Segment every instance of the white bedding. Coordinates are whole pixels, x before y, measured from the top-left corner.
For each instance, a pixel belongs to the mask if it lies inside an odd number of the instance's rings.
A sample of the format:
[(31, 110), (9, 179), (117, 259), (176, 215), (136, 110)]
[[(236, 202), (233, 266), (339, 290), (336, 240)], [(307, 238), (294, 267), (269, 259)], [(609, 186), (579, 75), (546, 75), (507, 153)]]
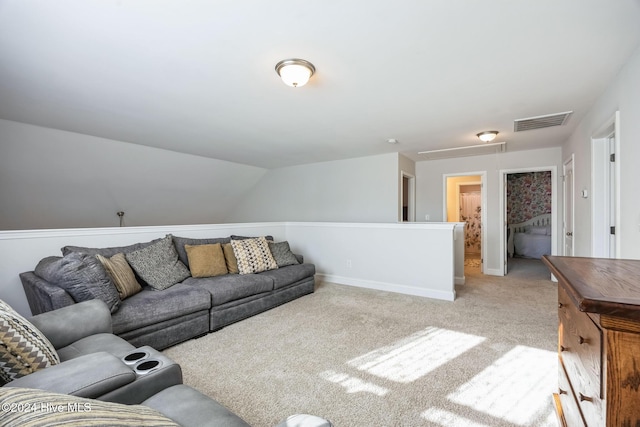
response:
[(549, 235), (524, 233), (515, 233), (514, 238), (515, 255), (530, 258), (540, 258), (544, 255), (551, 255), (551, 236)]

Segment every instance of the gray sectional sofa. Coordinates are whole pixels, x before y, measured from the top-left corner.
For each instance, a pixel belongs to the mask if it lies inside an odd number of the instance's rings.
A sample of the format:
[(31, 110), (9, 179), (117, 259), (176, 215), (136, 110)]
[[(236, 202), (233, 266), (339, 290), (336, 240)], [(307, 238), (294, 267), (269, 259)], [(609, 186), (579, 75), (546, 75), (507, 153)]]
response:
[[(253, 274), (225, 274), (212, 277), (189, 277), (164, 290), (156, 290), (147, 285), (141, 278), (137, 277), (142, 287), (141, 291), (118, 302), (117, 308), (112, 309), (112, 322), (113, 332), (137, 347), (150, 346), (159, 350), (224, 327), (315, 291), (315, 265), (303, 263), (302, 255), (294, 255), (299, 263)], [(19, 274), (33, 315), (75, 304), (74, 298), (58, 284), (46, 280), (37, 273), (41, 264), (57, 265), (62, 257), (50, 257), (42, 260), (35, 270)], [(120, 247), (96, 248), (68, 246), (62, 248), (63, 257), (77, 253), (110, 257), (118, 253), (129, 254), (148, 247), (163, 239)], [(232, 239), (240, 240), (245, 238), (238, 236), (221, 238), (199, 239), (171, 236), (179, 261), (189, 268), (189, 258), (184, 245), (202, 245), (230, 243)]]

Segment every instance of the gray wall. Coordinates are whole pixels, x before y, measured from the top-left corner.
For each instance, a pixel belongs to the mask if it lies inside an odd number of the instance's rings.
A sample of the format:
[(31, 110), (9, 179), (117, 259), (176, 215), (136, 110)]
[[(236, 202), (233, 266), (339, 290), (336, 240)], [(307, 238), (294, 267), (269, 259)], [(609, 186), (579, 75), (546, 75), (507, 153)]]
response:
[(227, 218), (227, 222), (284, 221), (328, 221), (351, 222), (398, 222), (398, 153), (382, 155), (288, 167), (269, 171)]
[[(416, 162), (417, 196), (417, 218), (424, 218), (426, 214), (430, 215), (430, 221), (443, 221), (444, 197), (444, 174), (461, 174), (476, 175), (486, 170), (487, 175), (485, 192), (487, 197), (487, 203), (485, 239), (483, 243), (486, 247), (486, 269), (500, 271), (500, 200), (502, 196), (500, 192), (500, 171), (553, 166), (557, 168), (557, 179), (558, 189), (554, 197), (561, 201), (561, 177), (562, 165), (560, 148), (544, 149), (501, 153), (499, 154)], [(558, 202), (554, 221), (561, 221), (561, 206)]]
[(124, 221), (126, 226), (213, 223), (224, 221), (230, 210), (265, 173), (265, 169), (73, 133), (8, 121), (0, 119), (0, 230), (25, 229), (94, 227), (117, 226), (119, 222), (116, 212), (125, 211)]

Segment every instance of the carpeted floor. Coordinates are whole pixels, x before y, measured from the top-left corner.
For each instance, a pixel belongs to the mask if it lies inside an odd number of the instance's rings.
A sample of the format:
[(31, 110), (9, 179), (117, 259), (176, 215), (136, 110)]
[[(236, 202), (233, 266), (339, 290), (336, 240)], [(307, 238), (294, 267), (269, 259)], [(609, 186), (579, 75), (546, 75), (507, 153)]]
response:
[(366, 426), (556, 426), (551, 397), (557, 383), (557, 336), (556, 285), (548, 279), (533, 280), (513, 275), (503, 277), (483, 276), (475, 268), (465, 269), (467, 284), (457, 287), (457, 300), (449, 302), (320, 282), (315, 293), (227, 327), (222, 330), (168, 349), (163, 352), (182, 365), (185, 382), (222, 403), (255, 427), (272, 426), (293, 413), (310, 413), (328, 418), (337, 426), (349, 427)]

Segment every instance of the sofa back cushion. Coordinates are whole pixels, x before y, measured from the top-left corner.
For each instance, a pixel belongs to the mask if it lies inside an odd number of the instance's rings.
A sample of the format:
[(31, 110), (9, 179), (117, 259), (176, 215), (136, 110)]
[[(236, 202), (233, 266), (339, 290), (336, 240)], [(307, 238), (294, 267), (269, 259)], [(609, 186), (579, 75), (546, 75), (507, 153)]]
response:
[(189, 261), (185, 246), (186, 245), (197, 246), (195, 245), (215, 244), (220, 243), (221, 245), (230, 241), (230, 238), (190, 238), (175, 236), (173, 236), (173, 240), (175, 248), (178, 254), (179, 260), (189, 267)]
[(93, 255), (77, 252), (72, 252), (63, 257), (48, 257), (41, 260), (35, 268), (35, 274), (49, 282), (54, 284), (67, 291), (76, 302), (99, 299), (105, 302), (112, 313), (118, 309), (120, 302), (118, 292), (110, 277), (98, 259)]
[(48, 339), (30, 322), (19, 314), (5, 302), (0, 300), (0, 384), (5, 384), (15, 379), (61, 362), (55, 349)]
[(116, 247), (98, 248), (94, 248), (75, 246), (65, 246), (61, 249), (63, 256), (73, 252), (80, 252), (94, 255), (99, 254), (105, 257), (111, 257), (118, 253), (122, 253), (126, 254), (147, 247), (163, 239), (159, 238), (148, 242), (136, 243), (131, 245)]

